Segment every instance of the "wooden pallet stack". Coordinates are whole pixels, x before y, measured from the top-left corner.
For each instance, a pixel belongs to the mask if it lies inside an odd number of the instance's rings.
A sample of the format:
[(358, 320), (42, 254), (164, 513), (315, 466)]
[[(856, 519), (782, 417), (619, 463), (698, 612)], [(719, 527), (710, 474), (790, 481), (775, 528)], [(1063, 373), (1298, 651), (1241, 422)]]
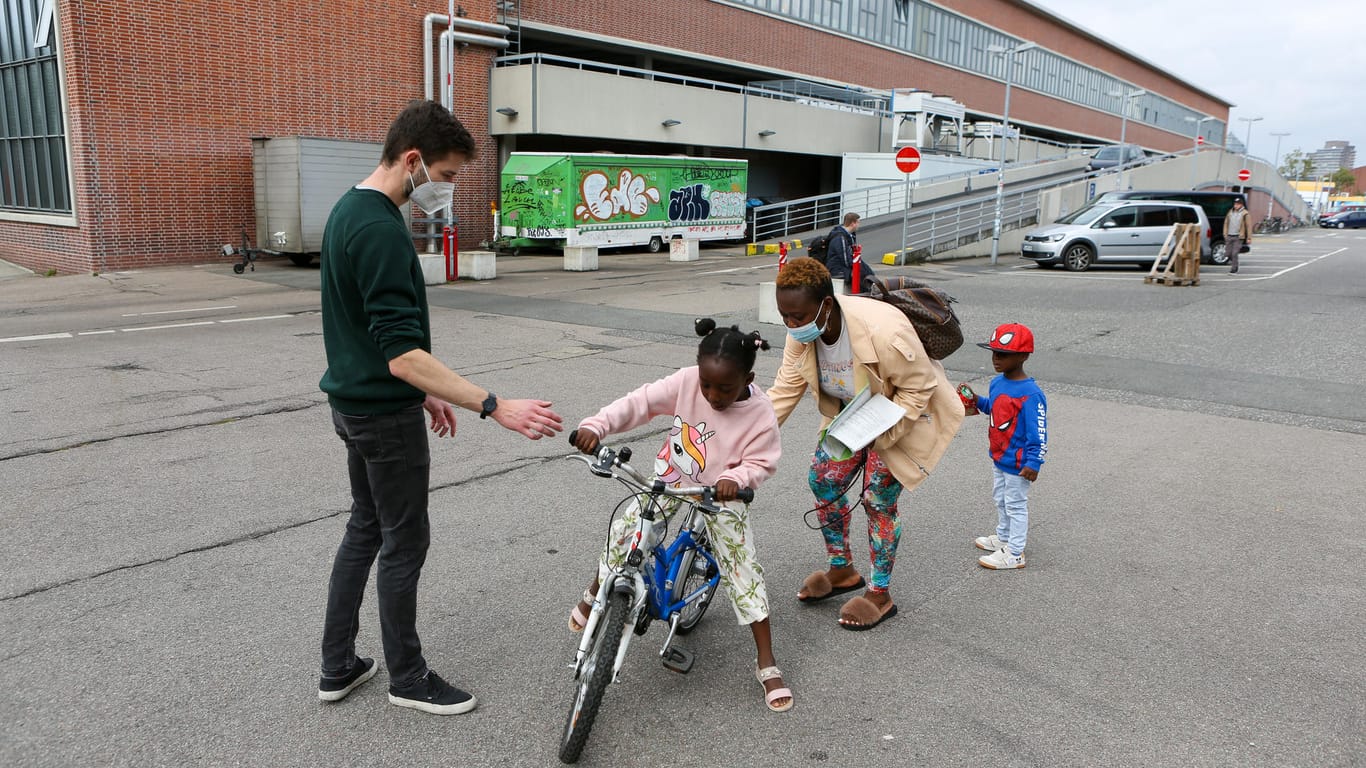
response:
[(1144, 279), (1145, 284), (1151, 283), (1172, 286), (1199, 286), (1199, 268), (1201, 256), (1201, 229), (1199, 224), (1175, 224), (1166, 239), (1149, 273)]

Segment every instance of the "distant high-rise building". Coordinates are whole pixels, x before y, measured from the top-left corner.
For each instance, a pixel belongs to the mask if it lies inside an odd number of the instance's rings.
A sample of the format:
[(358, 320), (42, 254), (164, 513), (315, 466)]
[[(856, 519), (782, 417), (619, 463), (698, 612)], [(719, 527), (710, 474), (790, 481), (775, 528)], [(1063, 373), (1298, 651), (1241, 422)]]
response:
[(1322, 149), (1315, 151), (1311, 156), (1315, 175), (1320, 177), (1331, 174), (1342, 168), (1352, 168), (1355, 163), (1355, 147), (1346, 141), (1327, 141)]

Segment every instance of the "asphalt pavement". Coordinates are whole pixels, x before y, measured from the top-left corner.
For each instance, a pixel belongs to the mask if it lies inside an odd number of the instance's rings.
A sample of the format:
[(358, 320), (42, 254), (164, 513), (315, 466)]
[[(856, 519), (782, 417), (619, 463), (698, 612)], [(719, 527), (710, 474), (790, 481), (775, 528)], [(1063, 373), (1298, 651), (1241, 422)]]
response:
[[(1366, 644), (1357, 625), (1366, 606), (1359, 527), (1366, 490), (1366, 406), (1356, 390), (1366, 373), (1366, 238), (1308, 229), (1259, 240), (1237, 276), (1206, 268), (1198, 288), (1143, 285), (1140, 271), (1113, 267), (1078, 275), (980, 260), (881, 270), (919, 277), (953, 294), (970, 340), (984, 339), (998, 322), (1028, 323), (1040, 345), (1027, 367), (1050, 397), (1050, 457), (1032, 494), (1028, 568), (1014, 573), (980, 570), (971, 540), (994, 525), (984, 420), (969, 419), (931, 479), (901, 500), (904, 532), (892, 588), (901, 613), (872, 632), (848, 633), (835, 624), (839, 601), (808, 607), (794, 600), (801, 578), (824, 563), (820, 536), (802, 521), (812, 502), (804, 475), (818, 420), (808, 401), (784, 427), (784, 461), (752, 509), (772, 602), (776, 657), (797, 697), (791, 713), (765, 712), (750, 639), (721, 596), (686, 645), (699, 659), (686, 677), (659, 666), (660, 627), (636, 639), (579, 764), (589, 766), (796, 764), (890, 766), (1350, 766), (1366, 764)], [(432, 547), (418, 600), (424, 644), (431, 666), (481, 699), (475, 713), (443, 719), (388, 705), (384, 672), (339, 705), (316, 701), (318, 643), (327, 574), (349, 503), (343, 452), (316, 384), (323, 367), (316, 269), (268, 261), (239, 278), (225, 265), (66, 277), (21, 276), (0, 281), (0, 488), (0, 765), (551, 766), (570, 700), (568, 612), (591, 571), (619, 486), (589, 476), (562, 438), (532, 442), (462, 412), (455, 439), (433, 440)], [(500, 395), (550, 398), (570, 426), (621, 394), (693, 361), (692, 318), (707, 314), (782, 341), (782, 328), (756, 324), (758, 282), (774, 279), (773, 259), (704, 248), (701, 261), (679, 265), (649, 254), (604, 254), (598, 273), (564, 273), (549, 254), (500, 259), (498, 280), (430, 288), (436, 356)], [(969, 344), (946, 361), (952, 379), (984, 388), (990, 377), (987, 354)], [(364, 609), (358, 649), (380, 657), (373, 592)], [(650, 456), (664, 433), (662, 422), (616, 440)], [(761, 355), (756, 378), (770, 382), (780, 356)]]

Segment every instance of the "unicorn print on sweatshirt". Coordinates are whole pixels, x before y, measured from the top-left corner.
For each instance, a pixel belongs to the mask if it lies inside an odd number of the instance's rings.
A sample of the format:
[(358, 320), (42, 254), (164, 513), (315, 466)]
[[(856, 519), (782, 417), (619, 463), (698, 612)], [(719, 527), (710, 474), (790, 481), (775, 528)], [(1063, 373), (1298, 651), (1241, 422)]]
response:
[(668, 438), (656, 458), (654, 472), (659, 479), (668, 484), (677, 484), (685, 479), (698, 484), (706, 465), (706, 442), (717, 434), (706, 430), (706, 423), (701, 421), (694, 426), (683, 421), (682, 417), (676, 415)]

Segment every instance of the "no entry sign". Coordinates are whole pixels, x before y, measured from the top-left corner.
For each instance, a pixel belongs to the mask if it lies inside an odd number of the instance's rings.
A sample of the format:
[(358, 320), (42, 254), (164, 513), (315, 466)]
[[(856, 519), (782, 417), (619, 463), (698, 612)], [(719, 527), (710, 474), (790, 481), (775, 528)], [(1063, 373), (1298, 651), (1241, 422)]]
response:
[(1251, 171), (1245, 168), (1238, 171), (1237, 178), (1241, 181), (1246, 181), (1250, 180), (1251, 175)]
[(895, 157), (897, 168), (904, 173), (909, 174), (914, 173), (919, 167), (921, 163), (921, 154), (914, 146), (906, 146), (898, 150)]

